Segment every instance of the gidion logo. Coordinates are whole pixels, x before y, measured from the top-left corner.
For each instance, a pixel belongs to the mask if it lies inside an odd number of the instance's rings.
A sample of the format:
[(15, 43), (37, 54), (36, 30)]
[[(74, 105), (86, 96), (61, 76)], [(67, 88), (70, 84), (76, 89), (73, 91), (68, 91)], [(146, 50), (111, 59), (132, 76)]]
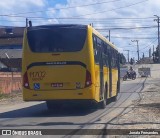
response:
[(44, 80), (42, 79), (46, 76), (46, 72), (44, 71), (34, 71), (36, 72), (31, 72), (29, 73), (30, 79), (31, 77), (33, 81), (37, 81)]

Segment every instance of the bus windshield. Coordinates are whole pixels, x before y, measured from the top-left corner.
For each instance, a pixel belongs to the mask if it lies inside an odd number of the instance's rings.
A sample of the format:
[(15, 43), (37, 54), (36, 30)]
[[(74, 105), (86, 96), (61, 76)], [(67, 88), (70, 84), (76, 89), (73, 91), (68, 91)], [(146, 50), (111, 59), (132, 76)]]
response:
[(82, 28), (58, 27), (53, 27), (51, 28), (41, 28), (29, 29), (27, 33), (28, 41), (30, 49), (34, 52), (42, 52), (40, 53), (47, 52), (72, 52), (79, 51), (83, 48), (85, 41), (87, 32), (86, 34), (86, 28)]

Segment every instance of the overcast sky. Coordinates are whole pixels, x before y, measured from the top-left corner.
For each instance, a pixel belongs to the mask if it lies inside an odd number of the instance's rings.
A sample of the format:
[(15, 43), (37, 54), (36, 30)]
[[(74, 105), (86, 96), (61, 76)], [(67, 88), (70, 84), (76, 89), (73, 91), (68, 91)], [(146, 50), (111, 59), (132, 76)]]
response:
[(122, 50), (130, 50), (130, 57), (135, 57), (137, 60), (137, 55), (136, 50), (137, 52), (136, 42), (131, 42), (131, 40), (139, 40), (140, 54), (141, 56), (144, 51), (145, 56), (148, 56), (148, 52), (149, 48), (153, 48), (153, 44), (156, 48), (157, 44), (157, 22), (153, 20), (157, 18), (153, 15), (160, 15), (160, 0), (5, 0), (1, 0), (0, 5), (0, 14), (1, 12), (0, 21), (0, 26), (25, 26), (25, 18), (29, 18), (33, 23), (33, 25), (52, 24), (62, 24), (66, 23), (73, 24), (88, 24), (93, 23), (93, 26), (105, 36), (108, 36), (108, 30), (111, 29), (111, 40), (119, 49), (122, 52), (126, 55), (128, 53)]

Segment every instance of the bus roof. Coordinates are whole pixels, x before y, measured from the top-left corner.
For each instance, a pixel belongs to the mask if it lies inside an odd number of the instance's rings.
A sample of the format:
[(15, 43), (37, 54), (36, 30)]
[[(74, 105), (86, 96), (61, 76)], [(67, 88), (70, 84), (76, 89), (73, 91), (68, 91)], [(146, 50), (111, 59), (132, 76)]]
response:
[(48, 25), (44, 25), (36, 26), (28, 27), (29, 30), (40, 28), (49, 28), (47, 29), (55, 27), (70, 28), (87, 28), (87, 25), (73, 24), (52, 24)]

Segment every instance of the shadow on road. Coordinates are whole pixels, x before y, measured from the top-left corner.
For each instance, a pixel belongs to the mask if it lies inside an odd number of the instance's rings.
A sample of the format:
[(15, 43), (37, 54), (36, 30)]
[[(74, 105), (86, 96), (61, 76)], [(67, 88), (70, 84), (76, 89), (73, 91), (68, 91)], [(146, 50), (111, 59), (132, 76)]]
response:
[(62, 108), (51, 111), (48, 110), (45, 103), (42, 103), (40, 104), (28, 107), (15, 110), (7, 112), (2, 113), (0, 114), (0, 118), (15, 118), (32, 117), (56, 117), (79, 116), (83, 116), (91, 113), (97, 110), (98, 109), (88, 108), (87, 108), (83, 106), (63, 106)]

